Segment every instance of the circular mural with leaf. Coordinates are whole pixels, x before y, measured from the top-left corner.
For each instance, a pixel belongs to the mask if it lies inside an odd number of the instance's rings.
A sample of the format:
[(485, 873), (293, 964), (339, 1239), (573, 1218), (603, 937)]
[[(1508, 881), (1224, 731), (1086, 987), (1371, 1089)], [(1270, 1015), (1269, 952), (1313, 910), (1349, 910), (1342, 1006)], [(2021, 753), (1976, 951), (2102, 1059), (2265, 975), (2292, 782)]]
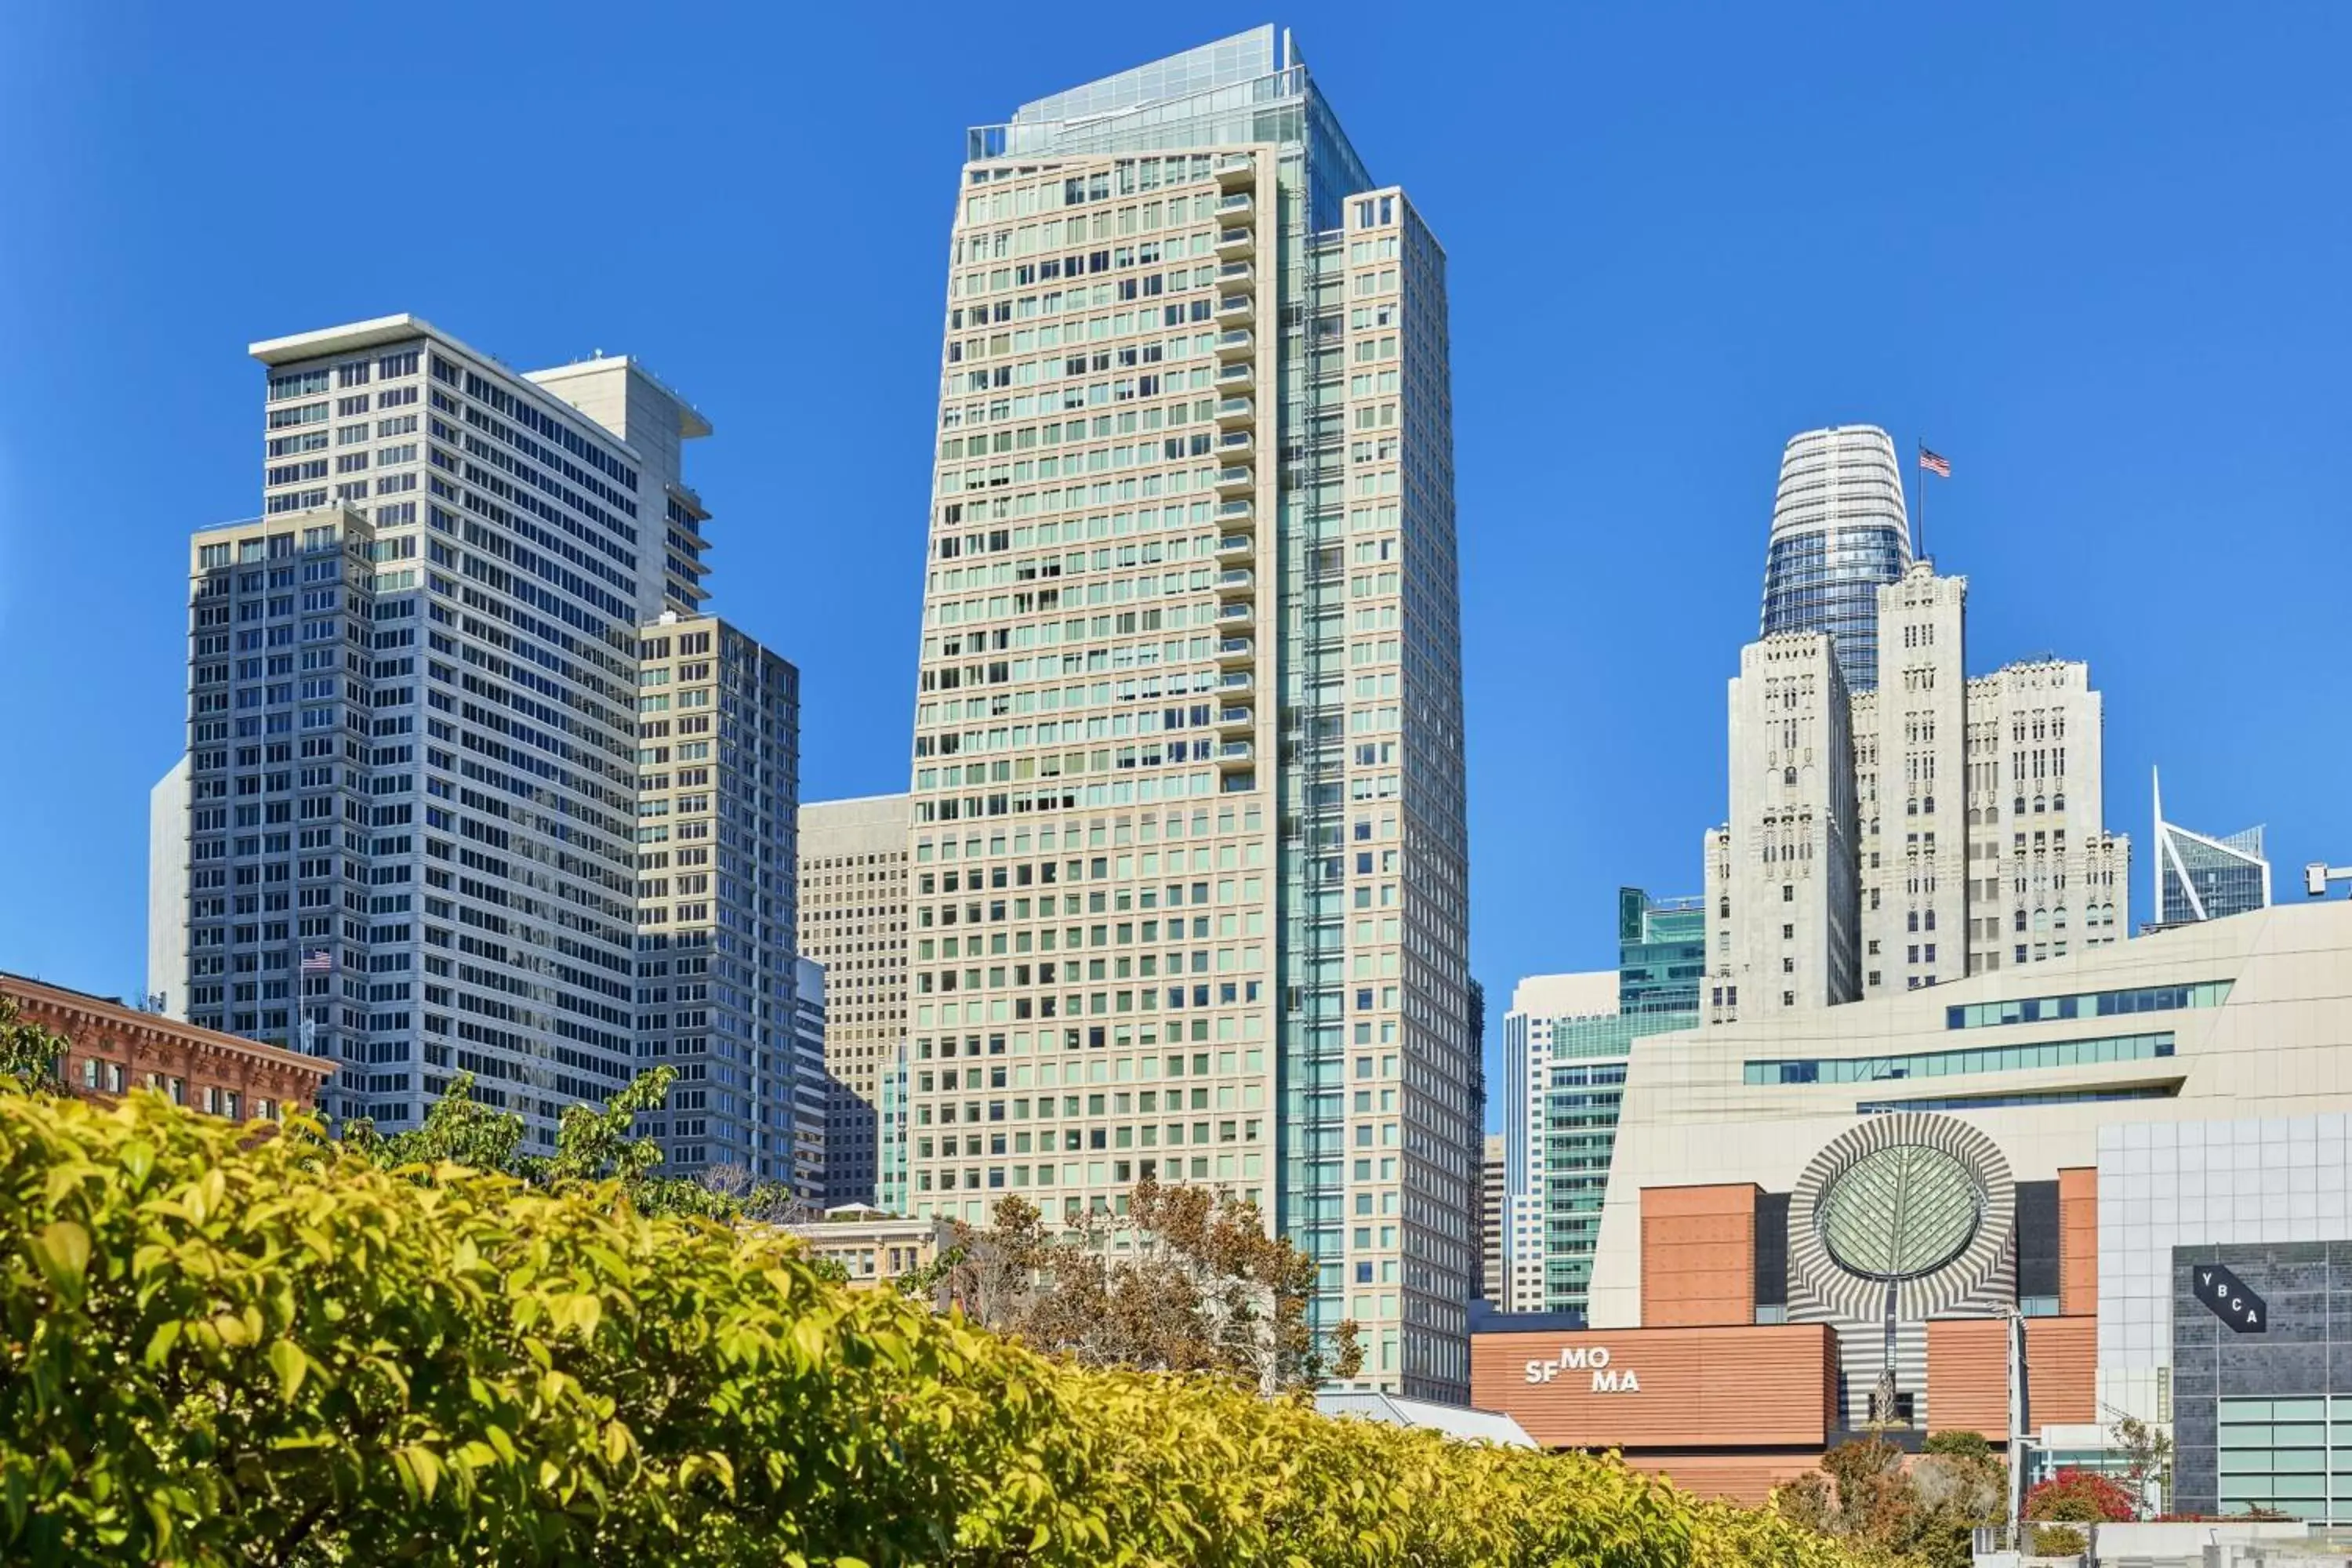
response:
[(1793, 1310), (1804, 1299), (1817, 1312), (1849, 1321), (1876, 1321), (1885, 1313), (1890, 1285), (1900, 1318), (1908, 1321), (2006, 1297), (2004, 1287), (2015, 1226), (2015, 1189), (2008, 1162), (1992, 1138), (1960, 1118), (1928, 1111), (1872, 1114), (1824, 1146), (1807, 1164), (1791, 1194), (1789, 1232)]
[(1973, 1237), (1982, 1215), (1984, 1194), (1974, 1172), (1956, 1157), (1938, 1149), (1915, 1144), (1893, 1146), (1866, 1154), (1831, 1183), (1815, 1212), (1823, 1240), (1832, 1258), (1850, 1272), (1882, 1280), (1906, 1279), (1928, 1273), (1957, 1258)]

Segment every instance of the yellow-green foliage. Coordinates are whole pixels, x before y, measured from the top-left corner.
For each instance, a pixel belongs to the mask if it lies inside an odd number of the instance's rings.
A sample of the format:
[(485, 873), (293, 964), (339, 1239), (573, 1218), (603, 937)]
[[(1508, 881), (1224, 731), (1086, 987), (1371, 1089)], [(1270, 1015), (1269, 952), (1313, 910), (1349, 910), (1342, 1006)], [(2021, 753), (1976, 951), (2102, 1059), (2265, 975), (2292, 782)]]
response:
[(1849, 1568), (1855, 1558), (1767, 1515), (1699, 1503), (1610, 1462), (1454, 1445), (1197, 1381), (1068, 1368), (887, 1293), (856, 1293), (822, 1280), (789, 1239), (635, 1214), (609, 1184), (552, 1194), (452, 1165), (420, 1182), (300, 1136), (263, 1139), (142, 1095), (112, 1110), (6, 1092), (0, 1113), (0, 1561), (46, 1563), (804, 1564), (1276, 1564), (1282, 1568), (1451, 1564)]

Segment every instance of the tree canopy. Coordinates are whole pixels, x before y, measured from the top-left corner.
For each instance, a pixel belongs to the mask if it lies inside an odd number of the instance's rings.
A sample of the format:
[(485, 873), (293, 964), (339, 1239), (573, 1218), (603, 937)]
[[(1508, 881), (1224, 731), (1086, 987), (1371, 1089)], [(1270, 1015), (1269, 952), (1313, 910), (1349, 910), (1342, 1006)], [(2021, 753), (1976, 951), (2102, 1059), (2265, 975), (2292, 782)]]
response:
[(363, 1118), (344, 1124), (341, 1146), (384, 1169), (412, 1169), (423, 1174), (450, 1164), (510, 1175), (535, 1187), (552, 1188), (604, 1181), (616, 1182), (640, 1213), (718, 1218), (788, 1218), (793, 1208), (792, 1194), (782, 1184), (754, 1181), (734, 1167), (715, 1181), (656, 1173), (663, 1156), (658, 1142), (633, 1132), (635, 1116), (664, 1106), (677, 1069), (666, 1065), (646, 1070), (600, 1109), (574, 1102), (561, 1114), (552, 1157), (524, 1152), (524, 1124), (520, 1117), (473, 1099), (474, 1075), (460, 1072), (418, 1127), (386, 1136)]
[(0, 993), (0, 1075), (26, 1084), (52, 1077), (68, 1045), (67, 1037), (23, 1017), (16, 998)]
[(0, 1553), (10, 1563), (334, 1565), (392, 1563), (885, 1568), (1140, 1568), (1268, 1563), (1286, 1568), (1859, 1568), (1873, 1558), (1766, 1514), (1697, 1501), (1612, 1459), (1449, 1442), (1432, 1433), (1319, 1416), (1299, 1398), (1265, 1399), (1225, 1378), (1094, 1368), (1048, 1357), (895, 1294), (833, 1286), (775, 1229), (646, 1215), (616, 1175), (546, 1184), (448, 1162), (427, 1182), (306, 1129), (267, 1140), (142, 1091), (112, 1107), (33, 1094), (0, 1094)]
[(975, 1321), (1090, 1365), (1214, 1373), (1245, 1382), (1266, 1393), (1356, 1375), (1362, 1359), (1355, 1324), (1342, 1323), (1328, 1347), (1318, 1344), (1307, 1315), (1315, 1280), (1313, 1261), (1285, 1238), (1270, 1233), (1258, 1208), (1202, 1187), (1161, 1184), (1148, 1176), (1131, 1191), (1126, 1214), (1086, 1213), (1061, 1229), (1050, 1228), (1039, 1210), (1016, 1194), (998, 1200), (989, 1226), (958, 1226), (953, 1245), (918, 1289), (934, 1289)]

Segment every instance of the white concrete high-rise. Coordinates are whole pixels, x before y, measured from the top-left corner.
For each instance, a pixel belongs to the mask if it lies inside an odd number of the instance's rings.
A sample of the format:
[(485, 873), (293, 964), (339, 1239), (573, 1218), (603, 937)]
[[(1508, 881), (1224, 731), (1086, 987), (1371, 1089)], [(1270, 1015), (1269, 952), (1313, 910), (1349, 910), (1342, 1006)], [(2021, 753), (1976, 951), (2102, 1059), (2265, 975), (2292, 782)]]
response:
[(1023, 106), (1007, 123), (973, 132), (952, 235), (913, 764), (908, 1200), (916, 1214), (977, 1219), (1012, 1192), (1059, 1216), (1117, 1207), (1143, 1176), (1214, 1185), (1252, 1200), (1316, 1262), (1315, 1326), (1361, 1325), (1365, 1384), (1457, 1400), (1467, 1395), (1466, 1306), (1480, 1262), (1472, 1224), (1480, 1162), (1466, 959), (1466, 866), (1445, 257), (1403, 193), (1369, 175), (1286, 36), (1267, 26)]
[(1818, 638), (1769, 637), (1743, 650), (1743, 675), (1732, 683), (1731, 821), (1707, 835), (1707, 1017), (1715, 1021), (1831, 1005), (2045, 959), (2120, 940), (2129, 841), (2104, 828), (2102, 802), (2102, 704), (2083, 663), (2046, 658), (2010, 665), (1973, 679), (1965, 675), (1967, 579), (1939, 576), (1924, 558), (1877, 591), (1878, 688), (1837, 697), (1850, 735), (1843, 764), (1809, 774), (1801, 748), (1812, 696), (1830, 673)]
[(1538, 1312), (1546, 1309), (1546, 1186), (1549, 1174), (1549, 1129), (1546, 1111), (1555, 1028), (1572, 1022), (1614, 1016), (1620, 1009), (1620, 974), (1615, 970), (1527, 976), (1516, 983), (1504, 1020), (1505, 1079), (1504, 1160), (1498, 1292), (1489, 1298), (1499, 1311)]
[(1971, 879), (1969, 889), (1969, 974), (2029, 963), (2120, 942), (2126, 932), (2130, 852), (2129, 836), (2107, 830), (2104, 822), (2104, 707), (2084, 661), (2044, 658), (2011, 664), (1967, 682), (1966, 709), (1970, 735), (1969, 818)]
[(147, 948), (145, 988), (147, 1007), (169, 1018), (186, 1019), (189, 957), (187, 937), (189, 854), (190, 758), (184, 753), (151, 790), (149, 818)]
[[(682, 446), (710, 429), (693, 407), (630, 359), (599, 357), (526, 377), (414, 316), (396, 315), (253, 344), (266, 369), (264, 516), (198, 533), (192, 544), (186, 945), (192, 1022), (326, 1055), (340, 1065), (321, 1104), (330, 1114), (413, 1126), (458, 1072), (475, 1075), (477, 1097), (522, 1117), (529, 1148), (548, 1149), (564, 1104), (601, 1101), (630, 1079), (652, 1016), (702, 1039), (703, 1015), (730, 1014), (743, 1049), (791, 1028), (791, 742), (772, 680), (738, 660), (721, 676), (664, 664), (676, 687), (641, 698), (640, 630), (665, 614), (699, 615), (705, 511), (681, 475)], [(709, 929), (709, 969), (648, 977), (662, 1014), (639, 1014), (640, 844), (667, 845), (664, 933)], [(731, 1058), (681, 1085), (685, 1094), (761, 1102), (760, 1063)], [(727, 884), (706, 900), (686, 890), (703, 877)], [(651, 751), (676, 748), (665, 785)], [(731, 811), (726, 832), (714, 831), (720, 794)], [(723, 903), (726, 929), (696, 911)], [(700, 768), (734, 783), (687, 782)], [(765, 1124), (746, 1102), (735, 1124)]]
[(1964, 655), (1966, 577), (1938, 576), (1928, 561), (1913, 562), (1898, 582), (1878, 590), (1879, 687), (1852, 694), (1861, 882), (1862, 994), (1932, 984), (1968, 973), (1969, 888), (1977, 854), (1969, 824), (1981, 818), (1965, 796), (1968, 712)]
[(1780, 633), (1743, 647), (1740, 674), (1729, 682), (1729, 820), (1710, 837), (1706, 858), (1707, 979), (1702, 1006), (1708, 1020), (1822, 1007), (1851, 1001), (1860, 994), (1860, 909), (1855, 833), (1857, 810), (1852, 706), (1831, 637), (1824, 633)]

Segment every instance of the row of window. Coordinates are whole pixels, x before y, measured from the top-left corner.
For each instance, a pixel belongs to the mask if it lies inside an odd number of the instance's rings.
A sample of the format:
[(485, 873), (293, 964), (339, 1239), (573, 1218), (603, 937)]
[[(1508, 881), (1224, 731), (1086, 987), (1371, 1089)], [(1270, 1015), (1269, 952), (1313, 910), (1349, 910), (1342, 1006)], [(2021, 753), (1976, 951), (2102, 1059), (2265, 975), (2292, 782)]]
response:
[(2103, 991), (1956, 1005), (1947, 1009), (1947, 1028), (1952, 1029), (2216, 1006), (2227, 1000), (2234, 982), (2218, 981)]
[[(281, 1103), (274, 1098), (256, 1096), (248, 1100), (240, 1091), (208, 1084), (198, 1091), (197, 1103), (205, 1112), (236, 1121), (250, 1117), (276, 1121), (282, 1114)], [(127, 1092), (130, 1076), (125, 1063), (86, 1056), (80, 1059), (79, 1084), (84, 1090), (118, 1095)], [(188, 1085), (184, 1078), (152, 1071), (144, 1075), (142, 1086), (165, 1093), (175, 1105), (189, 1104)]]
[(1754, 1060), (1743, 1063), (1743, 1082), (1750, 1084), (1856, 1083), (2170, 1058), (2174, 1054), (2175, 1036), (2168, 1032), (1992, 1047), (1975, 1049), (1853, 1058), (1823, 1058)]

